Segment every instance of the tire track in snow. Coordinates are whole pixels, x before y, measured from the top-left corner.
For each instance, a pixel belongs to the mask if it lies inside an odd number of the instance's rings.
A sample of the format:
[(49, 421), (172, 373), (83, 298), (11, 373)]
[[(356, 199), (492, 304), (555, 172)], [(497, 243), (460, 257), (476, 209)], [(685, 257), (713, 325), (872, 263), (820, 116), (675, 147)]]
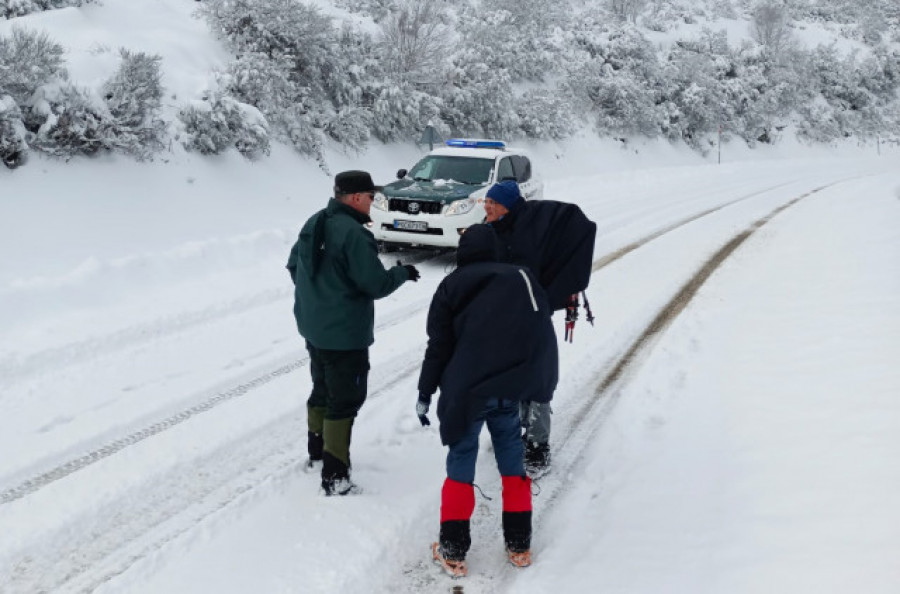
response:
[[(15, 501), (79, 470), (117, 453), (130, 446), (160, 433), (230, 400), (241, 397), (283, 375), (294, 372), (308, 362), (307, 356), (287, 364), (216, 394), (197, 404), (97, 448), (76, 456), (48, 470), (37, 474), (13, 486), (0, 491), (0, 505)], [(126, 330), (112, 336), (115, 349), (130, 343), (173, 332), (179, 332), (196, 325), (222, 318), (233, 313), (264, 305), (286, 297), (289, 291), (270, 291), (231, 303), (225, 307), (177, 317), (152, 326), (151, 330), (141, 327)], [(616, 251), (596, 260), (591, 271), (596, 272), (646, 244), (670, 232), (735, 204), (772, 191), (794, 182), (786, 182), (752, 192), (664, 227)], [(61, 356), (80, 360), (90, 356), (96, 349), (95, 343), (100, 344), (99, 339), (50, 351), (37, 358), (37, 363), (46, 363), (46, 358), (57, 359)], [(376, 327), (380, 330), (393, 325), (426, 308), (430, 302), (426, 299), (415, 303), (410, 307), (390, 314)], [(441, 256), (426, 252), (412, 251), (404, 254), (407, 262), (418, 263)], [(391, 253), (388, 257), (401, 258), (400, 253)]]
[[(0, 375), (6, 382), (12, 382), (35, 375), (51, 366), (57, 368), (84, 362), (110, 353), (156, 341), (164, 337), (173, 336), (216, 321), (292, 298), (293, 288), (287, 287), (261, 291), (233, 300), (194, 311), (183, 312), (159, 318), (147, 323), (124, 328), (112, 333), (41, 350), (22, 357), (8, 355), (0, 358)], [(389, 260), (402, 259), (409, 264), (418, 264), (434, 259), (440, 259), (440, 255), (430, 251), (416, 251), (393, 254), (384, 260), (386, 265), (390, 265)]]
[(11, 382), (37, 374), (49, 367), (55, 368), (84, 362), (112, 352), (158, 340), (163, 337), (175, 335), (218, 320), (272, 304), (288, 298), (291, 293), (290, 289), (270, 289), (222, 304), (195, 311), (184, 312), (158, 319), (148, 323), (124, 328), (113, 333), (42, 350), (23, 357), (9, 356), (0, 359), (0, 375), (7, 381)]
[[(189, 420), (222, 404), (245, 395), (284, 375), (290, 374), (308, 364), (308, 356), (304, 356), (293, 362), (283, 365), (209, 397), (201, 402), (97, 448), (76, 456), (48, 470), (37, 474), (16, 485), (0, 491), (0, 506), (22, 498), (52, 483), (117, 453), (132, 445), (138, 443)], [(394, 325), (425, 309), (429, 305), (425, 299), (410, 307), (387, 316), (375, 329), (381, 329)]]
[[(158, 498), (141, 513), (142, 519), (122, 529), (116, 529), (98, 546), (78, 544), (80, 567), (68, 569), (64, 578), (54, 585), (63, 585), (82, 576), (92, 583), (92, 589), (126, 571), (135, 563), (193, 528), (201, 521), (232, 503), (265, 482), (283, 475), (298, 461), (295, 454), (269, 443), (260, 459), (266, 461), (249, 469), (241, 464), (226, 466), (219, 475), (210, 477), (207, 488), (191, 483), (191, 497), (179, 504), (162, 506)], [(0, 494), (0, 504), (16, 500), (72, 473), (211, 409), (219, 404), (241, 396), (303, 366), (307, 360), (301, 359), (220, 393), (199, 404), (103, 447), (76, 458)], [(663, 228), (595, 262), (593, 272), (597, 271), (644, 245), (676, 229), (736, 203), (772, 190), (785, 184), (746, 195)], [(166, 534), (152, 540), (139, 552), (128, 554), (126, 559), (114, 560), (128, 544), (147, 540), (140, 537), (184, 513), (187, 508), (213, 495), (218, 488), (227, 492), (215, 496), (216, 504), (201, 505), (206, 511), (191, 513), (191, 518)], [(652, 336), (662, 331), (660, 315), (623, 356), (596, 390), (604, 394), (630, 365)], [(397, 364), (387, 380), (373, 390), (373, 397), (418, 371), (417, 359), (402, 353), (393, 360), (406, 361), (405, 365)], [(587, 406), (577, 415), (571, 431), (561, 445), (561, 449), (570, 449), (568, 443), (588, 416), (594, 416), (594, 400), (590, 399)], [(395, 325), (428, 306), (424, 300), (420, 307), (396, 313), (379, 324), (379, 328)], [(673, 319), (689, 301), (683, 289), (672, 303), (683, 303), (679, 309), (671, 313)], [(799, 197), (770, 213), (769, 218), (803, 198), (828, 186), (823, 186)], [(113, 565), (99, 576), (90, 576), (95, 565)], [(722, 261), (750, 235), (751, 230), (722, 257)], [(26, 573), (42, 575), (41, 568), (32, 567)], [(560, 490), (559, 486), (551, 490), (550, 501), (554, 500)], [(704, 280), (716, 269), (717, 264), (710, 269)], [(229, 487), (222, 483), (235, 483), (239, 486)], [(287, 422), (277, 424), (281, 428), (287, 427)], [(171, 483), (163, 481), (169, 491)]]
[[(545, 495), (544, 503), (533, 513), (535, 532), (566, 491), (567, 477), (583, 462), (593, 438), (603, 428), (603, 423), (615, 407), (620, 394), (613, 389), (639, 364), (640, 357), (651, 349), (655, 342), (689, 304), (713, 273), (752, 235), (779, 214), (807, 197), (848, 180), (844, 179), (820, 186), (782, 204), (731, 238), (708, 259), (682, 286), (608, 369), (588, 381), (584, 391), (590, 394), (568, 417), (565, 431), (556, 430), (556, 434), (563, 433), (555, 448), (553, 473), (534, 482), (539, 490), (536, 496)], [(498, 531), (499, 515), (496, 506), (479, 505), (473, 515), (472, 530), (472, 556), (487, 562), (461, 583), (442, 575), (438, 579), (428, 571), (440, 572), (432, 564), (421, 559), (405, 566), (402, 573), (406, 582), (396, 590), (413, 593), (435, 591), (444, 580), (452, 592), (462, 594), (468, 584), (471, 592), (501, 591), (505, 583), (516, 577), (516, 570), (507, 564), (504, 556), (495, 553), (502, 550), (502, 538)], [(667, 227), (595, 262), (594, 272), (665, 233), (723, 208), (726, 204)], [(499, 480), (493, 476), (485, 485), (485, 491), (500, 492)], [(733, 204), (759, 193), (755, 193), (728, 203)], [(488, 560), (494, 557), (499, 559), (492, 563)]]

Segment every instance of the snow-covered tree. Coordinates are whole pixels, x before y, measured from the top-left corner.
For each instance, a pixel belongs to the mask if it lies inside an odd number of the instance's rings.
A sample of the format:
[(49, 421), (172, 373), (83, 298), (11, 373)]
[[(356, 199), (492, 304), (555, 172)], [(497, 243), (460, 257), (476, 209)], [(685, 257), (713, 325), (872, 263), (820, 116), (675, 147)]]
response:
[(441, 88), (442, 104), (441, 117), (455, 134), (476, 135), (488, 137), (505, 138), (515, 135), (519, 127), (518, 117), (513, 107), (514, 102), (510, 78), (505, 70), (492, 68), (481, 59), (481, 55), (472, 47), (457, 54), (449, 74), (446, 88)]
[(207, 100), (193, 101), (179, 112), (178, 116), (184, 127), (187, 138), (183, 143), (186, 149), (206, 154), (218, 154), (230, 148), (235, 148), (243, 155), (250, 158), (269, 153), (269, 142), (268, 127), (264, 117), (257, 109), (227, 96), (220, 92), (216, 92)]
[(382, 22), (380, 42), (385, 60), (385, 70), (394, 80), (419, 86), (433, 84), (440, 80), (446, 63), (446, 58), (452, 48), (453, 35), (443, 0), (403, 0), (395, 10)]
[(636, 23), (638, 18), (644, 11), (649, 3), (649, 0), (607, 0), (607, 4), (608, 8), (613, 15), (622, 21), (627, 21), (632, 23)]
[(64, 79), (66, 75), (63, 58), (64, 50), (62, 46), (51, 40), (46, 33), (27, 30), (15, 26), (8, 37), (0, 36), (0, 94), (9, 94), (18, 105), (22, 106), (40, 86), (56, 78)]
[(513, 81), (543, 81), (547, 75), (559, 65), (561, 50), (556, 43), (555, 31), (568, 28), (567, 2), (556, 0), (483, 0), (478, 6), (463, 5), (460, 10), (459, 32), (461, 36), (462, 53), (477, 53), (493, 71), (504, 70)]
[(103, 86), (102, 92), (110, 117), (104, 136), (107, 147), (122, 150), (140, 158), (146, 158), (155, 151), (161, 149), (166, 132), (166, 124), (158, 117), (163, 93), (160, 70), (161, 57), (138, 52), (133, 53), (123, 49), (119, 52), (122, 60), (118, 69), (111, 79)]
[(791, 40), (790, 21), (790, 15), (786, 5), (775, 0), (764, 0), (753, 9), (751, 21), (751, 33), (756, 41), (770, 52), (777, 54), (788, 46)]
[(440, 99), (428, 93), (420, 91), (410, 85), (395, 85), (388, 83), (377, 91), (371, 109), (372, 118), (371, 123), (374, 136), (383, 141), (390, 141), (415, 138), (428, 123), (439, 120), (442, 104)]

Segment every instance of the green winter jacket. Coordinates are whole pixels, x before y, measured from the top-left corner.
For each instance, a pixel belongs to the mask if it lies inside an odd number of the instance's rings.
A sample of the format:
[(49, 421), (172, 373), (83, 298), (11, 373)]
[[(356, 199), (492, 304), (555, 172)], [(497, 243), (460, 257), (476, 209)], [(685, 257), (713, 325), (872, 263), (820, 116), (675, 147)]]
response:
[(295, 298), (294, 313), (300, 334), (318, 349), (339, 350), (367, 349), (374, 341), (374, 300), (388, 295), (410, 278), (406, 269), (399, 265), (386, 270), (377, 256), (377, 247), (373, 234), (362, 225), (370, 220), (368, 216), (332, 198), (326, 208), (313, 215), (304, 225), (290, 253), (287, 267), (295, 284)]

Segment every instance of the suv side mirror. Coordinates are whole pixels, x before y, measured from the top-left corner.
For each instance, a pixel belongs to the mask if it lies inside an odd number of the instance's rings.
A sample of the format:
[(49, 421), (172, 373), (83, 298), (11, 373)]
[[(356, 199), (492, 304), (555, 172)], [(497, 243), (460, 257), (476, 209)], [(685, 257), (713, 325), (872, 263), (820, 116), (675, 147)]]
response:
[(396, 174), (398, 179), (402, 179), (407, 175), (408, 171), (405, 169), (399, 169)]

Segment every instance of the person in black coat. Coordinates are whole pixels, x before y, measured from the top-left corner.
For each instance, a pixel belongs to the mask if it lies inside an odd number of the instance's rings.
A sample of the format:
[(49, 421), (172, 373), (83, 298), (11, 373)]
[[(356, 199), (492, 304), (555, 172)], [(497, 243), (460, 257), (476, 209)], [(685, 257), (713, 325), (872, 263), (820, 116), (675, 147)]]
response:
[(531, 515), (531, 480), (525, 473), (518, 402), (552, 397), (558, 377), (558, 359), (549, 302), (535, 275), (525, 267), (497, 262), (499, 245), (494, 230), (485, 224), (472, 227), (461, 238), (457, 254), (458, 268), (442, 281), (433, 298), (427, 320), (428, 341), (418, 386), (417, 413), (423, 424), (429, 424), (427, 416), (433, 394), (441, 388), (437, 408), (442, 442), (449, 447), (446, 463), (447, 475), (442, 491), (440, 538), (433, 546), (434, 556), (451, 575), (465, 575), (465, 557), (470, 545), (470, 520), (475, 504), (473, 488), (480, 430), (487, 424), (503, 486), (503, 532), (510, 560), (518, 566), (530, 565)]
[[(577, 301), (577, 293), (586, 289), (590, 278), (596, 227), (575, 204), (546, 200), (524, 201), (516, 181), (506, 180), (493, 185), (486, 194), (485, 207), (487, 224), (494, 228), (500, 241), (500, 261), (529, 267), (547, 293), (551, 309), (555, 311), (565, 308), (573, 298)], [(525, 465), (530, 476), (539, 476), (549, 469), (550, 459), (549, 441), (551, 421), (550, 398), (545, 396), (523, 402), (520, 410), (525, 442)]]

